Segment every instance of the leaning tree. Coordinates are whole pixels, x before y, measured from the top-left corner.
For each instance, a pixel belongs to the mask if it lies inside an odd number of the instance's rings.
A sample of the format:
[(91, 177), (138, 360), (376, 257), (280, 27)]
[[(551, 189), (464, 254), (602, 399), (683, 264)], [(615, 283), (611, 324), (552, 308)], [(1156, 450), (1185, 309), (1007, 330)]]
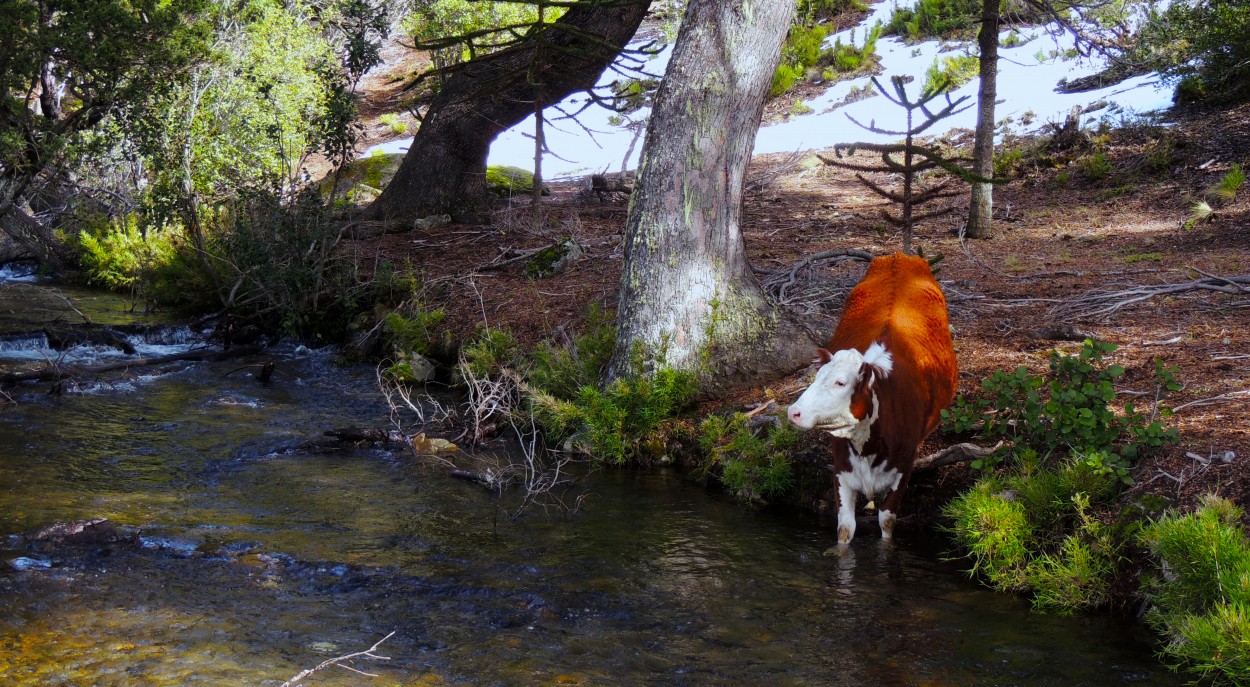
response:
[(535, 112), (537, 106), (556, 104), (575, 92), (593, 89), (598, 78), (634, 36), (652, 0), (585, 0), (573, 4), (556, 22), (535, 24), (522, 39), (501, 50), (485, 53), (452, 68), (433, 99), (410, 148), (396, 174), (380, 196), (364, 212), (362, 219), (388, 221), (409, 220), (426, 215), (446, 213), (464, 219), (475, 217), (485, 206), (487, 195), (485, 179), (486, 161), (491, 142), (501, 133)]
[(813, 344), (801, 328), (768, 302), (748, 263), (740, 225), (743, 180), (783, 41), (794, 11), (794, 0), (690, 0), (666, 75), (655, 98), (627, 220), (624, 270), (618, 310), (618, 338), (608, 374), (614, 377), (637, 371), (637, 363), (701, 371), (705, 387), (793, 370), (809, 360)]

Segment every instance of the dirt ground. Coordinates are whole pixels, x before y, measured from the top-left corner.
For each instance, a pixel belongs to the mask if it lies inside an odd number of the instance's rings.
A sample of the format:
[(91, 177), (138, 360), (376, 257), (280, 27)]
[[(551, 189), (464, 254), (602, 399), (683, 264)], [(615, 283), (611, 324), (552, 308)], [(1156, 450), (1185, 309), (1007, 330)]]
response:
[[(1165, 397), (1182, 440), (1137, 466), (1131, 497), (1151, 492), (1184, 507), (1213, 491), (1245, 505), (1250, 483), (1250, 291), (1229, 286), (1230, 294), (1194, 288), (1128, 303), (1127, 289), (1250, 275), (1250, 188), (1203, 220), (1188, 224), (1194, 202), (1235, 163), (1250, 164), (1250, 106), (1182, 111), (1161, 127), (1118, 128), (1099, 141), (1112, 165), (1109, 177), (1095, 181), (1074, 161), (1085, 153), (1026, 155), (1017, 179), (995, 189), (995, 236), (987, 240), (961, 240), (956, 234), (967, 212), (967, 195), (951, 203), (949, 213), (921, 223), (914, 234), (925, 255), (943, 255), (938, 276), (947, 292), (960, 367), (960, 392), (975, 395), (988, 375), (1022, 365), (1044, 372), (1050, 350), (1074, 352), (1085, 335), (1119, 344), (1112, 361), (1127, 368), (1118, 390), (1140, 408), (1153, 394), (1154, 358), (1178, 367), (1183, 389)], [(464, 339), (484, 323), (509, 329), (526, 345), (579, 327), (591, 302), (614, 310), (623, 261), (622, 238), (627, 211), (625, 194), (595, 197), (586, 179), (555, 185), (537, 224), (525, 198), (496, 212), (489, 225), (449, 227), (391, 235), (354, 246), (362, 254), (420, 273), (430, 302), (448, 311), (447, 328)], [(885, 205), (847, 172), (823, 165), (811, 155), (758, 155), (749, 171), (742, 230), (758, 277), (775, 299), (804, 317), (818, 339), (831, 334), (844, 296), (864, 271), (862, 261), (818, 261), (795, 272), (794, 284), (787, 284), (793, 266), (803, 258), (832, 249), (862, 249), (882, 256), (900, 248), (900, 237), (879, 216)], [(420, 64), (393, 44), (385, 65), (363, 81), (364, 146), (398, 137), (376, 118), (386, 112), (404, 113), (402, 83)], [(518, 254), (572, 236), (586, 253), (569, 271), (547, 279), (528, 279)], [(802, 391), (800, 373), (766, 384), (785, 403)], [(725, 403), (741, 405), (764, 400), (765, 385), (736, 393)], [(1077, 312), (1073, 298), (1092, 297), (1091, 305), (1116, 306), (1109, 313)], [(1147, 164), (1162, 144), (1172, 151), (1169, 165)], [(937, 433), (922, 450), (936, 450), (951, 440)], [(415, 129), (411, 114), (400, 117)]]

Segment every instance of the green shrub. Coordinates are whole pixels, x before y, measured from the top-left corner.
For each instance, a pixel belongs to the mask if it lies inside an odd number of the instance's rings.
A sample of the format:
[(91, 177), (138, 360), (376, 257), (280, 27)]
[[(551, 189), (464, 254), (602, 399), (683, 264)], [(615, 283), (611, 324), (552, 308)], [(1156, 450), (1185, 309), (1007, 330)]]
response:
[(584, 332), (573, 337), (569, 345), (558, 345), (549, 341), (542, 342), (532, 353), (527, 377), (532, 385), (556, 398), (568, 401), (577, 398), (582, 387), (597, 385), (612, 353), (615, 343), (616, 327), (608, 314), (597, 304), (592, 304), (587, 313)]
[(1018, 175), (1024, 163), (1024, 151), (1019, 147), (1009, 147), (1003, 146), (994, 157), (994, 177), (999, 178), (1008, 178)]
[(1029, 562), (1025, 572), (1028, 584), (1032, 588), (1035, 607), (1064, 613), (1101, 606), (1107, 602), (1110, 590), (1110, 582), (1115, 573), (1120, 546), (1113, 537), (1113, 530), (1090, 515), (1088, 495), (1078, 492), (1069, 500), (1079, 521), (1072, 534), (1065, 536), (1056, 551), (1038, 555)]
[(456, 366), (462, 378), (474, 377), (479, 379), (499, 376), (505, 370), (516, 370), (522, 366), (522, 353), (514, 336), (506, 330), (488, 328), (480, 329), (475, 337), (461, 349), (461, 362)]
[(848, 11), (855, 11), (859, 12), (868, 11), (868, 6), (861, 0), (799, 0), (796, 13), (796, 21), (804, 25), (812, 25), (824, 19), (831, 18)]
[[(1136, 409), (1132, 402), (1125, 402), (1123, 414), (1117, 414), (1107, 405), (1116, 398), (1113, 382), (1125, 372), (1121, 366), (1106, 363), (1104, 358), (1117, 349), (1115, 344), (1087, 340), (1076, 356), (1052, 352), (1050, 359), (1050, 380), (1032, 376), (1023, 365), (1012, 373), (997, 371), (982, 383), (983, 396), (973, 401), (959, 395), (952, 407), (942, 413), (949, 429), (958, 432), (968, 432), (978, 428), (983, 438), (1008, 440), (1012, 443), (987, 460), (973, 462), (975, 468), (992, 468), (1013, 451), (1028, 447), (1042, 455), (1074, 453), (1104, 472), (1131, 484), (1128, 469), (1130, 462), (1143, 452), (1154, 449), (1177, 438), (1176, 430)], [(1160, 391), (1179, 389), (1174, 376), (1175, 370), (1155, 360), (1156, 381)], [(1159, 415), (1168, 416), (1165, 409)]]
[(1120, 566), (1123, 533), (1130, 523), (1106, 525), (1093, 515), (1094, 508), (1105, 506), (1117, 495), (1119, 482), (1078, 459), (1070, 459), (1053, 468), (1045, 466), (1036, 454), (1025, 451), (1013, 471), (979, 480), (976, 485), (947, 504), (943, 514), (953, 522), (949, 529), (958, 547), (971, 560), (970, 574), (979, 576), (997, 590), (1030, 594), (1037, 609), (1065, 612), (1102, 605), (1107, 601), (1111, 580)]
[(896, 7), (885, 27), (885, 34), (890, 35), (897, 35), (910, 40), (968, 35), (980, 22), (981, 4), (979, 0), (918, 0), (912, 7)]
[(816, 63), (817, 66), (827, 66), (833, 69), (834, 75), (854, 73), (871, 64), (876, 54), (876, 45), (882, 33), (882, 26), (879, 21), (867, 33), (865, 37), (865, 44), (861, 47), (857, 47), (854, 43), (854, 35), (852, 31), (850, 44), (843, 44), (840, 38), (836, 39), (834, 45), (820, 53)]
[(770, 92), (773, 97), (786, 93), (805, 73), (808, 68), (815, 65), (820, 58), (822, 51), (822, 43), (828, 32), (824, 26), (817, 25), (813, 26), (795, 25), (790, 28), (783, 46), (781, 58), (777, 71), (775, 72)]
[(585, 427), (585, 440), (594, 458), (620, 464), (631, 458), (663, 451), (663, 436), (666, 426), (683, 411), (689, 408), (698, 390), (696, 373), (662, 367), (649, 376), (638, 375), (615, 379), (603, 390), (588, 386), (582, 387), (575, 403), (579, 408)]
[(1232, 202), (1245, 181), (1245, 174), (1240, 164), (1233, 164), (1229, 171), (1222, 175), (1219, 181), (1205, 192), (1205, 196), (1210, 204), (1218, 207)]
[(405, 122), (400, 121), (398, 115), (394, 113), (386, 113), (379, 116), (379, 123), (389, 128), (393, 134), (401, 135), (407, 132), (408, 126)]
[(1147, 618), (1167, 639), (1163, 652), (1178, 667), (1186, 667), (1203, 678), (1235, 684), (1246, 684), (1250, 679), (1250, 545), (1241, 526), (1242, 510), (1227, 500), (1209, 495), (1194, 514), (1165, 516), (1141, 530), (1140, 540), (1160, 563), (1161, 572), (1147, 583), (1147, 588), (1153, 607)]
[(953, 91), (979, 76), (979, 58), (972, 55), (956, 55), (939, 58), (935, 60), (926, 71), (925, 81), (921, 92), (932, 93), (941, 90)]
[(445, 312), (441, 309), (425, 309), (415, 305), (388, 313), (384, 319), (384, 328), (385, 340), (391, 350), (402, 353), (416, 353), (423, 356), (430, 356), (440, 345), (435, 331), (445, 318)]
[(1092, 181), (1100, 181), (1110, 176), (1112, 169), (1112, 165), (1105, 151), (1098, 150), (1093, 153), (1081, 158), (1078, 162), (1078, 166), (1087, 178)]
[(787, 422), (767, 431), (751, 431), (748, 417), (744, 414), (738, 413), (731, 416), (711, 415), (704, 419), (698, 426), (699, 445), (702, 453), (702, 462), (699, 469), (704, 475), (719, 471), (719, 477), (726, 490), (748, 501), (763, 497), (771, 498), (783, 494), (794, 485), (793, 468), (788, 456), (800, 436), (798, 430)]
[(153, 231), (144, 236), (133, 217), (112, 222), (103, 217), (96, 217), (78, 234), (79, 260), (90, 283), (110, 290), (128, 292), (135, 300), (142, 298), (153, 305), (163, 300), (158, 294), (171, 294), (177, 289), (167, 281), (178, 271), (173, 267), (178, 261), (179, 248), (172, 231)]
[(774, 97), (781, 95), (789, 91), (793, 85), (804, 73), (803, 69), (783, 64), (778, 66), (777, 71), (775, 72), (772, 84), (770, 88), (770, 95)]
[(1152, 172), (1157, 174), (1169, 171), (1178, 161), (1177, 155), (1178, 141), (1177, 137), (1169, 131), (1164, 131), (1149, 140), (1145, 156), (1147, 168)]
[(1203, 78), (1195, 73), (1179, 80), (1174, 88), (1173, 101), (1178, 107), (1204, 101), (1208, 96)]
[(970, 574), (981, 575), (995, 588), (1005, 591), (1020, 590), (1028, 584), (1025, 574), (1034, 537), (1026, 506), (1002, 489), (995, 479), (986, 479), (979, 482), (970, 490), (950, 501), (943, 509), (944, 516), (952, 521), (950, 529), (956, 541), (966, 552), (972, 563)]

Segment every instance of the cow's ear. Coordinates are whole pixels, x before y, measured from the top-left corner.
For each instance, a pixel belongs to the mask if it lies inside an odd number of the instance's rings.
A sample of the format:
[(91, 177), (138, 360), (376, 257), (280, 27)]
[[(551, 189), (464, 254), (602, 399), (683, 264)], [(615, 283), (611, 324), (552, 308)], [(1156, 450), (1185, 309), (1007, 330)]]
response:
[(831, 361), (833, 355), (826, 348), (819, 348), (816, 353), (812, 361), (812, 363), (823, 365)]
[(861, 368), (859, 380), (855, 386), (850, 403), (850, 413), (858, 420), (863, 420), (871, 410), (875, 373), (869, 365), (865, 364)]

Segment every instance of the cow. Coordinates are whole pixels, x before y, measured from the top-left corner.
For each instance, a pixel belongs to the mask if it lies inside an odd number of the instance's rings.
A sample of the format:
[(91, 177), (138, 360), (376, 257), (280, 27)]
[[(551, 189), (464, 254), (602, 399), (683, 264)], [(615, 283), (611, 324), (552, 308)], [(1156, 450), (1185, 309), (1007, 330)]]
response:
[(953, 403), (958, 378), (945, 298), (925, 259), (898, 253), (873, 260), (866, 274), (849, 295), (833, 337), (812, 362), (821, 364), (813, 382), (787, 411), (790, 422), (802, 429), (823, 429), (833, 434), (832, 468), (836, 484), (839, 546), (850, 544), (856, 528), (855, 510), (860, 493), (876, 502), (882, 539), (892, 541), (894, 522), (922, 440), (936, 428), (942, 411)]

